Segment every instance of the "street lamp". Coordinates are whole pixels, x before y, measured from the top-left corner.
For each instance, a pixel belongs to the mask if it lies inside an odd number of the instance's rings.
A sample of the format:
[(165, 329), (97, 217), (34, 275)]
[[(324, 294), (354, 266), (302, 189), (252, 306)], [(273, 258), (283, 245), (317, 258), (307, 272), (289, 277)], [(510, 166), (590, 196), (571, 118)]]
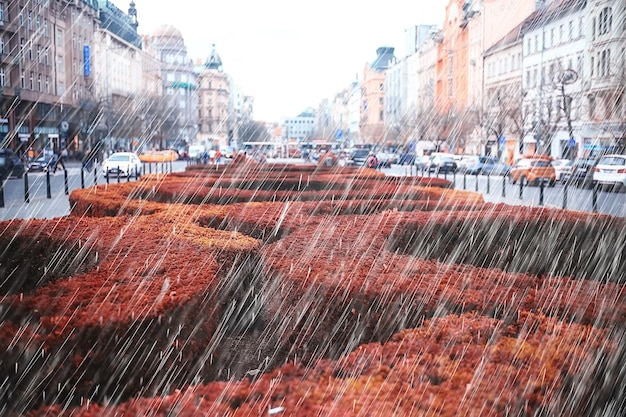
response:
[(571, 109), (573, 98), (565, 94), (565, 85), (575, 83), (578, 79), (578, 73), (572, 69), (567, 69), (560, 75), (560, 87), (562, 98), (562, 102), (563, 110), (565, 114), (567, 123), (569, 136), (568, 145), (568, 152), (570, 159), (574, 159), (575, 156), (573, 151), (576, 145), (574, 137), (571, 116)]

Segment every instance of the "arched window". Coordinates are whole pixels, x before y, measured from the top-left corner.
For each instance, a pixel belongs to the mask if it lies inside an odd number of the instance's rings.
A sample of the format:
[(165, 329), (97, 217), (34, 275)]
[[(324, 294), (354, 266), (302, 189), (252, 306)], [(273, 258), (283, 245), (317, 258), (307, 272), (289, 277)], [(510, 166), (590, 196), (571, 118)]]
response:
[(598, 23), (598, 34), (601, 35), (609, 33), (611, 31), (612, 21), (612, 11), (611, 7), (605, 7), (600, 13)]

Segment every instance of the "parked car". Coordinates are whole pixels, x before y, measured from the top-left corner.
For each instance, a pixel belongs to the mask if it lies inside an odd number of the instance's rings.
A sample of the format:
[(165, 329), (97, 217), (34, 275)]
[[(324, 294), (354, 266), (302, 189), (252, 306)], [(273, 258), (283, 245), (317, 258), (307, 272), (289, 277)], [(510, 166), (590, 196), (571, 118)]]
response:
[(463, 173), (471, 166), (478, 164), (479, 160), (479, 156), (475, 155), (455, 155), (455, 160), (457, 163), (457, 171)]
[(221, 146), (220, 149), (221, 155), (222, 153), (223, 158), (230, 159), (234, 158), (236, 151), (234, 147), (232, 146)]
[(569, 172), (564, 172), (562, 180), (576, 186), (584, 188), (591, 188), (593, 185), (593, 178), (594, 168), (599, 158), (579, 158), (574, 161)]
[(600, 158), (594, 168), (593, 179), (594, 183), (604, 187), (607, 186), (622, 192), (626, 192), (626, 155), (610, 154), (612, 155), (605, 155)]
[(359, 148), (351, 151), (345, 165), (357, 166), (361, 167), (364, 166), (371, 151), (368, 149), (363, 148)]
[(167, 162), (174, 161), (178, 159), (178, 155), (177, 151), (170, 149), (160, 151), (156, 151), (148, 150), (143, 152), (139, 157), (140, 161), (145, 162), (157, 162), (155, 163), (163, 162)]
[(26, 167), (24, 163), (14, 152), (14, 151), (8, 148), (0, 148), (0, 180), (4, 180), (13, 177), (22, 178), (26, 171)]
[(457, 169), (457, 164), (451, 154), (434, 154), (431, 155), (427, 164), (428, 170), (429, 172), (440, 173), (456, 173)]
[(378, 166), (382, 168), (384, 167), (389, 168), (393, 164), (397, 164), (399, 159), (397, 155), (392, 153), (389, 153), (381, 152), (376, 154), (376, 156), (378, 160)]
[(501, 162), (495, 157), (483, 156), (479, 156), (473, 165), (468, 166), (464, 171), (469, 175), (477, 175), (481, 174), (488, 175), (507, 175), (511, 169), (508, 165)]
[(50, 171), (54, 172), (56, 169), (56, 165), (58, 161), (57, 155), (55, 154), (46, 153), (41, 155), (30, 162), (28, 166), (28, 171), (39, 172), (43, 172)]
[(556, 181), (563, 181), (565, 177), (569, 177), (573, 166), (573, 162), (568, 159), (558, 159), (551, 162), (554, 167), (556, 175)]
[(102, 169), (105, 176), (111, 175), (115, 176), (119, 174), (121, 176), (132, 176), (136, 175), (138, 176), (141, 171), (142, 164), (138, 156), (132, 152), (117, 152), (112, 154), (103, 162)]
[(416, 159), (416, 155), (413, 153), (403, 153), (399, 156), (399, 161), (397, 162), (401, 165), (412, 165), (414, 164)]
[(509, 171), (509, 179), (514, 185), (517, 181), (521, 181), (525, 185), (538, 184), (543, 180), (550, 186), (554, 186), (556, 182), (556, 173), (551, 161), (553, 160), (549, 157), (541, 156), (530, 156), (519, 159)]

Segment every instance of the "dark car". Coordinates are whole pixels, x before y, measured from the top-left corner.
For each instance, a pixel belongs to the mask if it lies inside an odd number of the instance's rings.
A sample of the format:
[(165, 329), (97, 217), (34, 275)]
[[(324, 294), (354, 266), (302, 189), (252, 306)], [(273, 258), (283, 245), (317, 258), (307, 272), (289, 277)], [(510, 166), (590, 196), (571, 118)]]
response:
[(429, 172), (440, 173), (456, 173), (457, 169), (457, 164), (453, 157), (442, 155), (431, 156), (428, 166)]
[(479, 156), (477, 162), (467, 167), (465, 171), (468, 175), (477, 175), (481, 174), (488, 175), (507, 175), (510, 170), (509, 166), (501, 162), (496, 158), (484, 156)]
[(349, 156), (348, 165), (355, 166), (365, 166), (368, 157), (371, 151), (368, 149), (364, 149), (360, 148), (352, 151)]
[(576, 186), (584, 188), (592, 188), (593, 184), (593, 176), (594, 168), (599, 158), (580, 158), (575, 160), (569, 173), (565, 173), (562, 179), (563, 181)]
[(416, 159), (416, 155), (413, 153), (402, 153), (399, 158), (398, 164), (403, 165), (412, 165), (414, 164)]
[(0, 179), (3, 180), (13, 176), (21, 179), (26, 171), (26, 168), (22, 160), (15, 154), (13, 150), (6, 148), (2, 148), (0, 151)]
[(50, 155), (42, 155), (30, 162), (29, 167), (29, 171), (40, 172), (55, 171), (56, 165), (58, 160), (57, 155), (54, 154)]
[(392, 153), (387, 153), (381, 152), (377, 154), (376, 153), (377, 160), (378, 158), (378, 163), (379, 167), (384, 168), (390, 168), (392, 164), (397, 164), (398, 162), (398, 156)]

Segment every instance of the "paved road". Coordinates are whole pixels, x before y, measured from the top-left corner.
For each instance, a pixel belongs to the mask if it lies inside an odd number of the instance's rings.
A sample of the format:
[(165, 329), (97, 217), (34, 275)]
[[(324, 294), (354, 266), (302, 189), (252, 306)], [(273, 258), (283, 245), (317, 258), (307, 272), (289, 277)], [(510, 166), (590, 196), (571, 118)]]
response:
[[(0, 220), (40, 218), (40, 219), (60, 217), (69, 214), (70, 210), (68, 194), (74, 189), (93, 186), (95, 184), (106, 184), (106, 179), (102, 174), (101, 170), (97, 170), (94, 178), (94, 171), (88, 172), (84, 171), (81, 184), (81, 165), (77, 162), (66, 162), (67, 172), (67, 183), (68, 195), (65, 191), (65, 174), (61, 168), (54, 174), (50, 175), (50, 198), (48, 198), (48, 191), (46, 174), (41, 172), (32, 172), (27, 175), (28, 188), (26, 188), (25, 179), (11, 178), (5, 181), (3, 187), (4, 207), (0, 207)], [(163, 167), (163, 164), (144, 165), (145, 172), (161, 172), (165, 169), (169, 171), (169, 166)], [(184, 171), (187, 165), (186, 161), (174, 161), (171, 166), (172, 171)], [(109, 181), (113, 183), (117, 182), (117, 177), (110, 177)], [(26, 189), (28, 189), (28, 202), (26, 202)], [(123, 176), (119, 181), (128, 181)], [(132, 176), (131, 181), (136, 180)]]
[[(25, 202), (24, 179), (13, 178), (5, 181), (3, 189), (4, 193), (4, 207), (0, 207), (0, 220), (36, 218), (52, 218), (68, 215), (70, 211), (68, 196), (65, 194), (64, 171), (58, 171), (50, 177), (50, 192), (51, 198), (47, 198), (46, 173), (29, 173), (28, 178), (29, 202)], [(481, 176), (453, 177), (448, 174), (447, 179), (455, 181), (455, 188), (481, 192), (487, 202), (501, 202), (513, 205), (540, 206), (540, 187), (524, 187), (521, 199), (519, 185), (513, 185), (500, 176)], [(564, 202), (567, 209), (592, 212), (594, 207), (592, 191), (571, 187), (567, 187), (567, 200), (564, 201), (565, 188), (562, 183), (555, 186), (544, 188), (543, 205), (547, 207), (564, 208)], [(597, 212), (626, 218), (626, 194), (600, 191), (596, 196)], [(80, 164), (69, 162), (67, 164), (68, 192), (81, 187)], [(417, 175), (416, 169), (408, 167), (395, 165), (381, 170), (388, 175)], [(83, 177), (84, 187), (91, 187), (94, 183), (93, 172), (85, 172)], [(184, 171), (187, 165), (186, 161), (174, 161), (171, 166), (174, 172)], [(276, 159), (268, 162), (293, 163), (303, 163), (302, 159)], [(107, 180), (97, 171), (97, 184), (104, 184)], [(156, 166), (152, 164), (149, 171), (155, 172)], [(110, 178), (110, 182), (116, 182), (117, 178)], [(164, 167), (159, 163), (159, 173)], [(127, 181), (124, 177), (120, 181)]]
[[(521, 198), (519, 184), (511, 184), (508, 179), (501, 176), (481, 176), (446, 175), (447, 179), (453, 181), (456, 189), (465, 189), (469, 191), (479, 191), (487, 202), (504, 203), (512, 205), (535, 206), (540, 206), (590, 212), (594, 212), (593, 195), (593, 190), (579, 188), (558, 183), (553, 187), (544, 187), (543, 194), (543, 204), (541, 204), (540, 187), (536, 186), (523, 187)], [(626, 193), (603, 191), (596, 191), (596, 204), (597, 212), (626, 218)], [(397, 175), (401, 176), (418, 174), (414, 168), (395, 165), (390, 168), (382, 169), (388, 175)], [(439, 178), (444, 178), (442, 173)]]

